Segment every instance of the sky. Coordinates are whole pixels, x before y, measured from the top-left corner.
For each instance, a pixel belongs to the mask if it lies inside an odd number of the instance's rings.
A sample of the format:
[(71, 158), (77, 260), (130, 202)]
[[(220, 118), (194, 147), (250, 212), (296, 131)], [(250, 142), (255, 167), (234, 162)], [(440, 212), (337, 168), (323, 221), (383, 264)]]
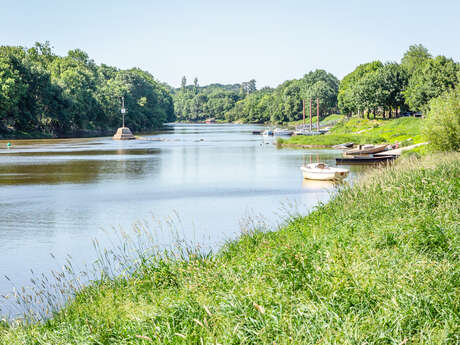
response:
[(300, 1), (288, 0), (280, 1), (238, 0), (226, 1), (190, 0), (186, 1), (170, 0), (153, 1), (139, 0), (123, 1), (87, 0), (24, 0), (10, 1), (0, 0), (0, 45), (17, 45), (29, 47), (35, 43), (49, 41), (57, 55), (66, 55), (68, 50), (78, 48), (84, 51), (98, 64), (103, 63), (121, 68), (139, 67), (152, 73), (156, 79), (177, 87), (184, 75), (191, 84), (196, 76), (200, 85), (215, 83), (231, 84), (256, 79), (258, 88), (265, 86), (275, 87), (286, 80), (300, 77), (312, 70), (324, 69), (340, 78), (351, 72), (357, 65), (375, 60), (398, 62), (411, 44), (423, 44), (434, 55), (444, 55), (460, 61), (460, 1), (390, 0), (383, 1), (333, 0)]

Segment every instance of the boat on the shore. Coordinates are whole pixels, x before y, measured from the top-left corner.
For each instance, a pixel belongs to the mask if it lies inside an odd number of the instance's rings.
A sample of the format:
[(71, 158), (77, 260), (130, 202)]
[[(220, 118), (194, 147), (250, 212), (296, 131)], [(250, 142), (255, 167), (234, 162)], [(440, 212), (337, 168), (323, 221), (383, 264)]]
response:
[(345, 155), (366, 155), (378, 153), (386, 150), (388, 145), (386, 144), (382, 144), (384, 145), (359, 145), (358, 148), (352, 149), (344, 152)]
[(318, 131), (301, 130), (297, 130), (293, 132), (293, 135), (298, 136), (308, 136), (319, 135), (323, 134), (322, 132)]
[(273, 132), (273, 135), (278, 136), (292, 136), (293, 132), (292, 130), (276, 128)]
[(383, 156), (371, 155), (373, 156), (358, 156), (348, 157), (336, 158), (336, 164), (340, 165), (341, 164), (374, 164), (381, 163), (390, 162), (396, 158), (397, 157), (393, 155)]
[(331, 167), (324, 163), (311, 163), (304, 166), (300, 167), (304, 179), (318, 180), (327, 181), (338, 181), (342, 180), (348, 176), (349, 171), (348, 169)]
[(332, 146), (332, 148), (337, 149), (345, 149), (352, 148), (354, 143), (352, 142), (348, 142), (346, 143), (340, 144)]

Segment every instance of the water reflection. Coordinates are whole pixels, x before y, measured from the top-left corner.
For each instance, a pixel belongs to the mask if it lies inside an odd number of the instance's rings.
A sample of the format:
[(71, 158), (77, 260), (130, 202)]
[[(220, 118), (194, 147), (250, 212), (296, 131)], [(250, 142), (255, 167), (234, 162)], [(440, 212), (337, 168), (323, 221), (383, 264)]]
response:
[(302, 188), (303, 188), (307, 190), (317, 191), (319, 190), (332, 191), (340, 185), (337, 182), (316, 180), (303, 179), (302, 184)]
[(80, 183), (93, 183), (101, 179), (110, 180), (120, 179), (124, 178), (129, 179), (140, 179), (147, 173), (151, 175), (159, 172), (159, 168), (160, 160), (154, 156), (150, 156), (149, 159), (130, 159), (126, 157), (119, 160), (100, 159), (104, 157), (99, 156), (99, 160), (81, 160), (45, 161), (40, 164), (31, 163), (25, 164), (11, 164), (13, 165), (0, 164), (0, 185), (28, 185), (51, 184)]

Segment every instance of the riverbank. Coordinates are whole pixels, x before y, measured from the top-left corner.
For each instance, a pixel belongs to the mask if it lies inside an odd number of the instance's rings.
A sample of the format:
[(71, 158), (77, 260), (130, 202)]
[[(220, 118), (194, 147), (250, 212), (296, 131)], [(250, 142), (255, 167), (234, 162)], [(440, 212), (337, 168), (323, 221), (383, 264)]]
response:
[(307, 217), (291, 218), (286, 226), (278, 231), (249, 231), (236, 241), (230, 242), (216, 255), (199, 255), (188, 253), (191, 259), (187, 261), (170, 256), (145, 261), (130, 278), (104, 279), (81, 291), (73, 302), (44, 324), (9, 326), (3, 323), (0, 327), (0, 344), (122, 344), (227, 344), (231, 343), (248, 344), (376, 343), (383, 344), (453, 344), (458, 342), (459, 313), (458, 254), (460, 241), (458, 229), (460, 153), (444, 155), (430, 155), (422, 159), (402, 160), (392, 167), (374, 170), (352, 187), (345, 187), (327, 204), (319, 207)]
[(420, 143), (424, 141), (422, 134), (424, 119), (411, 117), (403, 117), (401, 118), (386, 120), (371, 120), (359, 118), (352, 118), (348, 119), (344, 118), (336, 123), (327, 134), (315, 136), (295, 136), (288, 139), (280, 139), (278, 144), (282, 147), (301, 148), (312, 147), (325, 148), (347, 142), (352, 142), (356, 144), (372, 144), (387, 143), (389, 144), (398, 143), (403, 146)]

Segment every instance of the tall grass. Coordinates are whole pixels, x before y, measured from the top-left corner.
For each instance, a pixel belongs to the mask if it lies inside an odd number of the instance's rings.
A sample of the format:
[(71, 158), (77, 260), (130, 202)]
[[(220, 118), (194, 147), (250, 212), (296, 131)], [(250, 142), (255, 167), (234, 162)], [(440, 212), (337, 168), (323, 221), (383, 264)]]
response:
[(426, 156), (422, 159), (403, 159), (393, 166), (373, 171), (352, 187), (343, 187), (328, 204), (320, 205), (306, 217), (293, 217), (280, 231), (249, 230), (236, 241), (230, 241), (216, 255), (202, 255), (199, 250), (188, 250), (178, 255), (170, 254), (139, 256), (144, 259), (125, 275), (101, 279), (78, 292), (72, 302), (46, 322), (27, 325), (0, 325), (0, 343), (5, 344), (338, 344), (458, 344), (460, 340), (460, 267), (459, 262), (460, 154)]

